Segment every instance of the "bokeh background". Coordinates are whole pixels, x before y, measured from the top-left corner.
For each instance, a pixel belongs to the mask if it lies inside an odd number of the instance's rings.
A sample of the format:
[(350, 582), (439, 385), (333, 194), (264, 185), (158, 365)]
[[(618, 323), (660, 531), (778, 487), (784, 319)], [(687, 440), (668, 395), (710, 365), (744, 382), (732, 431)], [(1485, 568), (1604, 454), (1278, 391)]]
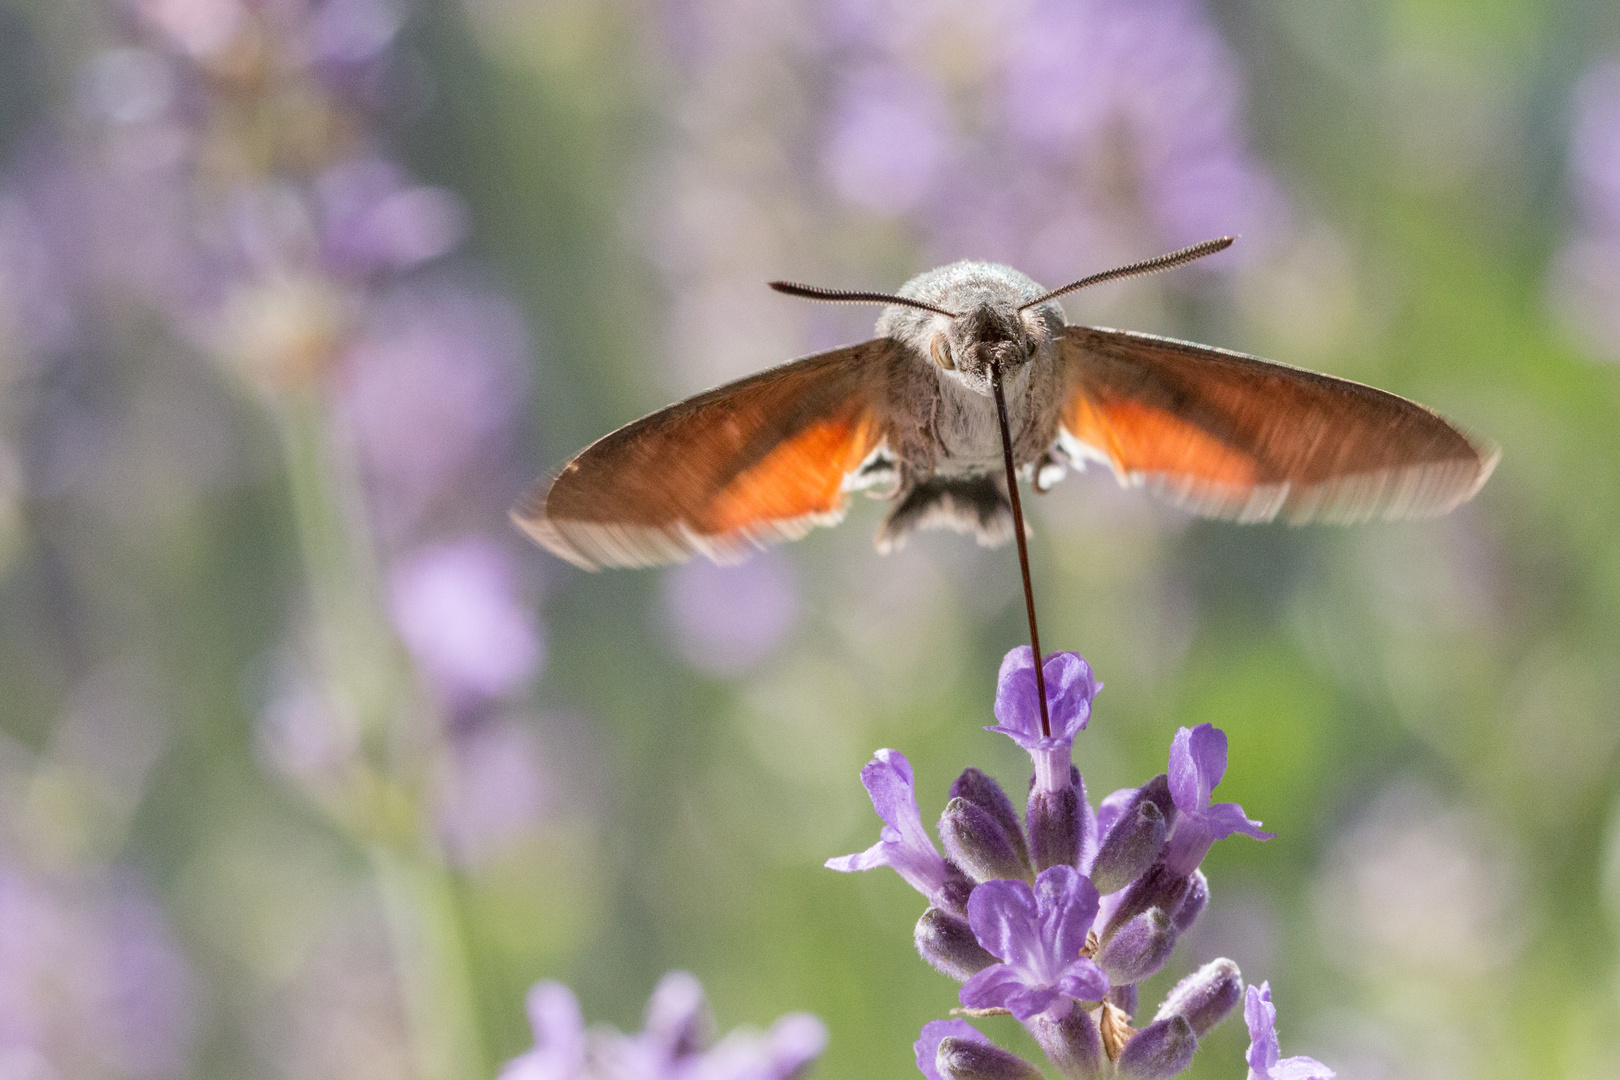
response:
[[(576, 986), (589, 1016), (632, 1029), (660, 972), (684, 966), (704, 980), (723, 1027), (810, 1009), (831, 1026), (818, 1078), (908, 1077), (917, 1028), (955, 1004), (954, 985), (916, 960), (909, 935), (922, 901), (892, 873), (838, 876), (820, 863), (873, 842), (877, 826), (856, 774), (876, 747), (899, 747), (916, 765), (925, 820), (970, 763), (1022, 788), (1022, 753), (985, 732), (999, 657), (1024, 636), (1014, 555), (935, 533), (881, 559), (868, 541), (883, 508), (860, 499), (844, 525), (732, 568), (582, 574), (520, 540), (504, 513), (528, 483), (613, 426), (713, 383), (869, 334), (875, 310), (810, 306), (765, 291), (772, 277), (879, 290), (960, 256), (1006, 260), (1050, 285), (1226, 232), (1241, 243), (1194, 267), (1065, 299), (1071, 320), (1172, 333), (1365, 380), (1432, 405), (1503, 447), (1498, 472), (1474, 502), (1439, 522), (1296, 529), (1198, 523), (1089, 472), (1030, 502), (1045, 642), (1086, 654), (1107, 686), (1076, 752), (1094, 798), (1162, 770), (1174, 728), (1212, 720), (1230, 733), (1233, 764), (1220, 790), (1281, 835), (1223, 841), (1208, 860), (1213, 905), (1168, 971), (1224, 953), (1276, 990), (1286, 1051), (1328, 1060), (1348, 1079), (1620, 1076), (1620, 7), (1598, 0), (952, 0), (2, 0), (0, 24), (0, 1075), (9, 1080), (202, 1077), (472, 1080), (528, 1046), (522, 992), (541, 976)], [(1201, 1049), (1193, 1076), (1241, 1077), (1242, 1025), (1232, 1019)], [(984, 1030), (1020, 1046), (1010, 1021)]]

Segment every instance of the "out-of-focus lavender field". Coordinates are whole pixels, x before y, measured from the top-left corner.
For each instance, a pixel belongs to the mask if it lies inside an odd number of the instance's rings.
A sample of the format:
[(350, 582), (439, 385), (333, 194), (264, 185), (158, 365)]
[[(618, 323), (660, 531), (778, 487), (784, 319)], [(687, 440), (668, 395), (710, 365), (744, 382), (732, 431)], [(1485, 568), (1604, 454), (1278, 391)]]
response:
[[(1212, 721), (1232, 740), (1222, 792), (1280, 835), (1216, 845), (1209, 910), (1178, 946), (1176, 971), (1225, 955), (1277, 989), (1287, 1052), (1310, 1053), (1352, 1080), (1602, 1077), (1620, 1073), (1620, 11), (1589, 0), (944, 0), (0, 0), (0, 1080), (475, 1080), (530, 1045), (523, 992), (541, 977), (575, 986), (588, 1015), (631, 1029), (661, 972), (684, 967), (704, 981), (725, 1027), (809, 1010), (831, 1033), (812, 1080), (910, 1077), (917, 1029), (954, 1005), (956, 987), (915, 960), (916, 896), (892, 874), (835, 875), (822, 862), (869, 845), (878, 828), (857, 773), (878, 747), (905, 747), (931, 822), (951, 777), (976, 764), (1022, 792), (1029, 767), (1016, 747), (986, 733), (998, 663), (1025, 635), (1015, 556), (935, 532), (884, 558), (870, 544), (883, 508), (860, 499), (844, 525), (736, 566), (584, 574), (526, 543), (505, 516), (526, 486), (597, 436), (678, 396), (870, 333), (876, 309), (810, 305), (765, 290), (771, 278), (888, 291), (927, 267), (966, 256), (1012, 263), (1048, 286), (1225, 233), (1239, 244), (1189, 268), (1065, 298), (1070, 320), (1187, 337), (1365, 381), (1424, 402), (1502, 446), (1501, 466), (1476, 500), (1440, 521), (1297, 529), (1198, 522), (1092, 470), (1027, 503), (1044, 645), (1083, 653), (1106, 684), (1074, 755), (1095, 795), (1162, 771), (1174, 729)], [(1242, 1077), (1242, 1020), (1228, 1020), (1200, 1049), (1193, 1077)], [(1011, 1020), (982, 1027), (1016, 1046)]]

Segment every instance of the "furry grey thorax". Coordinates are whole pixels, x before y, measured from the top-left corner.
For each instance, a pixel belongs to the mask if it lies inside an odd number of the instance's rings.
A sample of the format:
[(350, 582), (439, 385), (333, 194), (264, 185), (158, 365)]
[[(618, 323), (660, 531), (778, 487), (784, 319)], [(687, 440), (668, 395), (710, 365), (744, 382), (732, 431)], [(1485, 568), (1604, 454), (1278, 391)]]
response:
[(902, 341), (917, 370), (906, 400), (897, 403), (926, 428), (931, 461), (907, 461), (927, 473), (950, 476), (995, 473), (1001, 466), (1002, 453), (990, 378), (992, 364), (1001, 365), (1017, 464), (1023, 466), (1044, 452), (1055, 438), (1062, 372), (1058, 350), (1065, 320), (1056, 301), (1020, 313), (1017, 308), (1044, 294), (1044, 288), (1010, 266), (964, 260), (914, 277), (897, 294), (925, 301), (958, 314), (955, 319), (898, 305), (885, 308), (875, 332)]
[(880, 547), (896, 546), (911, 528), (943, 527), (976, 533), (984, 544), (1004, 542), (1011, 534), (1001, 439), (991, 380), (993, 366), (1001, 367), (1016, 466), (1022, 468), (1043, 457), (1057, 440), (1063, 375), (1060, 346), (1065, 321), (1055, 300), (1022, 312), (1018, 309), (1046, 292), (1027, 276), (1005, 265), (965, 261), (928, 271), (906, 282), (897, 295), (924, 301), (956, 314), (955, 318), (897, 305), (885, 308), (875, 332), (905, 345), (906, 371), (893, 388), (891, 404), (898, 417), (896, 444), (886, 448), (897, 460), (895, 508), (879, 538)]

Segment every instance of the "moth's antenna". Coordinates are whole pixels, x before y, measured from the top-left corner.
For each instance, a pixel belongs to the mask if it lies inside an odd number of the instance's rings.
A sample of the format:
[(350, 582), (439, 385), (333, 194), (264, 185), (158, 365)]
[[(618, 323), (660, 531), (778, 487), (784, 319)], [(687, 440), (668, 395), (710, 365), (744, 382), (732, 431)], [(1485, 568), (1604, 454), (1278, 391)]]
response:
[(1234, 237), (1220, 237), (1151, 259), (1092, 275), (1050, 292), (1019, 307), (1020, 312), (1073, 292), (1097, 284), (1118, 279), (1163, 271), (1223, 250), (1234, 242)]
[(1039, 701), (1042, 738), (1051, 736), (1044, 671), (1044, 660), (1039, 641), (1035, 606), (1019, 490), (1015, 467), (1006, 400), (1003, 387), (1001, 365), (992, 364), (992, 385), (998, 414), (1008, 486), (1014, 521), (1014, 530), (1022, 577), (1034, 664), (1037, 694)]
[(783, 281), (768, 282), (770, 288), (781, 293), (824, 302), (898, 305), (939, 314), (954, 319), (957, 314), (937, 306), (915, 299), (888, 294), (828, 289)]

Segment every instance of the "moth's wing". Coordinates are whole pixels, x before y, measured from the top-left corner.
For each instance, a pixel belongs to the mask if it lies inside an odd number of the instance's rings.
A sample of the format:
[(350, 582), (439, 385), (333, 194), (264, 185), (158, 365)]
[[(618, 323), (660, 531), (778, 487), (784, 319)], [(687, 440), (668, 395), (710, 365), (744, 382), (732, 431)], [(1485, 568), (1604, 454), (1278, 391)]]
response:
[(1108, 462), (1124, 483), (1146, 485), (1177, 505), (1203, 516), (1250, 522), (1271, 520), (1345, 522), (1438, 515), (1469, 499), (1489, 477), (1498, 453), (1421, 405), (1365, 385), (1206, 346), (1125, 331), (1072, 326), (1064, 332), (1066, 394), (1062, 416), (1063, 438), (1071, 453)]
[(889, 425), (885, 391), (889, 366), (903, 359), (896, 341), (882, 338), (805, 358), (730, 384), (653, 413), (598, 440), (566, 465), (553, 482), (540, 482), (513, 511), (513, 520), (541, 545), (581, 567), (642, 566), (682, 561), (697, 552), (721, 563), (742, 560), (753, 547), (803, 536), (812, 526), (836, 524), (845, 511), (846, 478), (882, 443)]

